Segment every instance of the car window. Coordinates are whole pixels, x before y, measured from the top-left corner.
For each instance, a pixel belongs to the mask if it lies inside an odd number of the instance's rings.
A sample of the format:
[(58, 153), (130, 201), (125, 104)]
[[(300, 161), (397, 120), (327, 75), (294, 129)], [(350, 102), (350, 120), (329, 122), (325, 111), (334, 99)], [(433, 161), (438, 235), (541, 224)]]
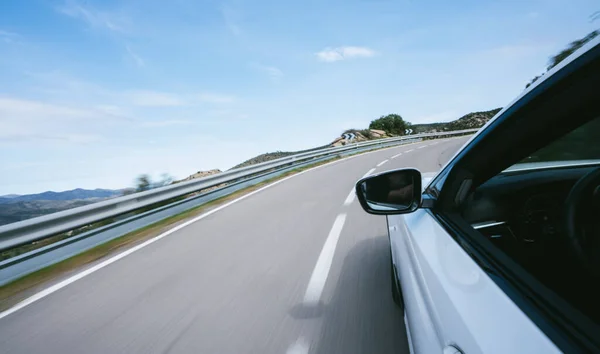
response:
[(600, 160), (600, 117), (598, 117), (572, 131), (548, 145), (540, 149), (524, 159), (514, 166), (520, 166), (525, 163), (550, 162), (592, 160)]

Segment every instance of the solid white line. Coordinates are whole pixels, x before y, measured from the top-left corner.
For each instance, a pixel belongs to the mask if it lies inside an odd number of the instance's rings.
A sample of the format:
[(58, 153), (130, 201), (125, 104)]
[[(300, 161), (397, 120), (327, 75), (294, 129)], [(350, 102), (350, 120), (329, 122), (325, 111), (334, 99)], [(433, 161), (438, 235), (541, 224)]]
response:
[(344, 224), (346, 216), (346, 214), (339, 214), (335, 220), (323, 247), (309, 281), (304, 298), (304, 304), (317, 304), (319, 301), (325, 285), (332, 262), (336, 246)]
[(404, 152), (407, 153), (412, 151), (415, 149), (411, 149), (406, 151)]
[(308, 343), (303, 337), (299, 337), (297, 341), (294, 343), (287, 349), (286, 354), (305, 354), (309, 352), (309, 347), (310, 347)]
[(364, 178), (368, 176), (375, 171), (375, 168), (373, 168), (368, 171), (367, 172), (362, 178)]
[(344, 203), (344, 205), (350, 205), (354, 200), (356, 195), (355, 190), (356, 189), (352, 188), (349, 194), (345, 200)]
[(376, 165), (376, 167), (379, 167), (388, 162), (387, 158), (386, 160), (383, 161)]
[[(163, 238), (212, 214), (242, 200), (294, 177), (316, 169), (321, 168), (345, 160), (341, 159), (312, 168), (281, 179), (220, 206), (194, 218), (167, 231), (134, 247), (116, 255), (92, 267), (62, 281), (39, 292), (17, 304), (11, 308), (0, 313), (0, 319), (1, 319), (67, 286), (127, 256)], [(349, 159), (361, 155), (354, 155), (345, 159)]]
[(391, 157), (393, 159), (398, 157), (402, 155), (402, 153), (400, 153)]

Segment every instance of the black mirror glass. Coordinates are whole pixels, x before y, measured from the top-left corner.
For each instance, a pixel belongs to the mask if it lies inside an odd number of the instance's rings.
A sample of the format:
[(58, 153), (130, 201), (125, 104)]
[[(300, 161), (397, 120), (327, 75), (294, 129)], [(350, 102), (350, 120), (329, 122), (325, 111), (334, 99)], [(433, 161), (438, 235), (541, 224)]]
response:
[(419, 171), (414, 169), (403, 169), (388, 172), (368, 177), (359, 181), (356, 186), (356, 192), (363, 207), (367, 212), (378, 214), (395, 214), (408, 213), (417, 209), (421, 200), (421, 175)]

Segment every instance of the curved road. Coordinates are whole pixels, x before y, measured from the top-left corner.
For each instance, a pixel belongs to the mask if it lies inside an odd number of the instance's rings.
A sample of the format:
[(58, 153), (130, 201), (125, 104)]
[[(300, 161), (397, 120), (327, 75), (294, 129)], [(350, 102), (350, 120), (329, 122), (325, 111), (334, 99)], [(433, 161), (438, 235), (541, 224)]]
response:
[(393, 304), (390, 293), (389, 252), (385, 217), (369, 215), (362, 211), (352, 191), (355, 181), (370, 171), (374, 173), (401, 167), (417, 167), (423, 172), (437, 171), (465, 142), (466, 138), (424, 142), (377, 151), (334, 162), (286, 179), (229, 205), (75, 281), (13, 313), (0, 315), (0, 352), (5, 353), (250, 353), (407, 353), (408, 349), (402, 313)]

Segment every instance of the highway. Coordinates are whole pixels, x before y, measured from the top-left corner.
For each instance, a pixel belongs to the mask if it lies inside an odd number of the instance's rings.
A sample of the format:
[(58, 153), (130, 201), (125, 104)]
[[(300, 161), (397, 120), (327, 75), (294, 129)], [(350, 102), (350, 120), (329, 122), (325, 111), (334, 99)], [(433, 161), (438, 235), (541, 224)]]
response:
[(31, 304), (0, 318), (0, 352), (5, 353), (255, 353), (409, 353), (402, 314), (391, 300), (389, 254), (385, 217), (369, 215), (362, 211), (353, 193), (354, 183), (364, 175), (402, 167), (415, 167), (424, 172), (437, 171), (466, 142), (467, 137), (411, 144), (355, 156), (319, 167), (291, 177), (230, 204), (120, 258), (101, 264), (85, 276), (66, 280)]

